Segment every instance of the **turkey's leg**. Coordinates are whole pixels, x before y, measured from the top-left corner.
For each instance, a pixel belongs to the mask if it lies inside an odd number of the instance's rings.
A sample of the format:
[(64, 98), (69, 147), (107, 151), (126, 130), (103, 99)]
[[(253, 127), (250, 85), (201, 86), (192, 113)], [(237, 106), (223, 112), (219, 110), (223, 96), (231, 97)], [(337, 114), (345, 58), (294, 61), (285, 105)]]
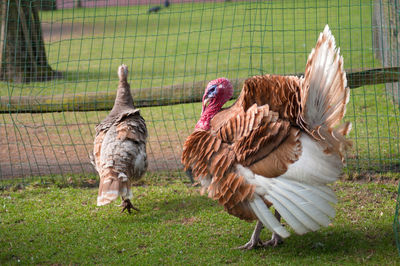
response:
[[(282, 237), (277, 234), (278, 233), (273, 232), (271, 239), (267, 241), (262, 243), (263, 246), (270, 246), (274, 247), (278, 246), (278, 245), (283, 243), (283, 241)], [(281, 217), (281, 216), (275, 209), (275, 216), (280, 223)]]
[(260, 236), (261, 230), (262, 230), (264, 226), (263, 225), (260, 221), (257, 221), (257, 223), (250, 239), (249, 242), (248, 242), (244, 245), (237, 247), (237, 249), (247, 249), (249, 250), (255, 248), (260, 244), (262, 244), (262, 243), (259, 236)]
[(137, 211), (141, 211), (140, 210), (133, 206), (130, 200), (128, 199), (124, 199), (121, 205), (122, 205), (123, 209), (122, 209), (121, 213), (125, 211), (126, 209), (130, 215), (131, 212), (131, 209), (133, 209)]

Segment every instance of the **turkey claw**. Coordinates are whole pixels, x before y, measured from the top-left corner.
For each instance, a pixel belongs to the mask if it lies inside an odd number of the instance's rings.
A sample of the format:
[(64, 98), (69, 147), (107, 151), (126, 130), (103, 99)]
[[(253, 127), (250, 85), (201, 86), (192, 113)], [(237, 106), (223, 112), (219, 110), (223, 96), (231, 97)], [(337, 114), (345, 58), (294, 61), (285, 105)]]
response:
[(249, 250), (261, 247), (276, 247), (281, 244), (283, 243), (283, 241), (282, 237), (275, 233), (274, 232), (270, 240), (263, 242), (258, 238), (258, 240), (256, 240), (253, 238), (248, 242), (244, 245), (238, 247), (235, 249), (245, 250)]
[(261, 245), (262, 245), (262, 244), (261, 240), (256, 241), (250, 240), (250, 241), (246, 243), (246, 244), (235, 248), (235, 249), (244, 250), (249, 250), (257, 248)]
[(267, 246), (276, 247), (281, 244), (283, 243), (282, 237), (275, 233), (273, 233), (272, 238), (269, 240), (261, 244), (265, 247)]
[(123, 201), (121, 205), (123, 207), (121, 211), (122, 214), (126, 209), (130, 215), (131, 213), (131, 209), (133, 209), (137, 211), (141, 211), (140, 210), (133, 206), (129, 199), (127, 199)]
[(258, 243), (254, 243), (250, 241), (248, 242), (242, 246), (240, 246), (234, 249), (247, 250), (254, 249), (260, 247), (261, 243), (262, 244), (260, 240)]

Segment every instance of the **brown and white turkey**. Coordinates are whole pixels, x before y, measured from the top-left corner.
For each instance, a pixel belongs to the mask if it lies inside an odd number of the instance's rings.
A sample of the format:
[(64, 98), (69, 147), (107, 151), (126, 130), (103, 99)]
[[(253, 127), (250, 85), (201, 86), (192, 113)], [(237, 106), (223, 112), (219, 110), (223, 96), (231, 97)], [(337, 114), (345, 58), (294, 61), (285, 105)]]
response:
[[(334, 204), (337, 200), (335, 194), (328, 185), (338, 179), (342, 169), (344, 160), (344, 152), (352, 143), (345, 138), (351, 128), (351, 123), (340, 123), (344, 115), (349, 97), (346, 76), (339, 50), (335, 48), (335, 41), (327, 25), (308, 58), (304, 77), (271, 75), (255, 76), (245, 80), (240, 96), (230, 108), (220, 109), (232, 97), (233, 91), (231, 83), (225, 77), (211, 81), (204, 91), (202, 113), (193, 133), (188, 137), (184, 145), (182, 161), (186, 169), (191, 169), (195, 178), (202, 186), (203, 191), (208, 193), (209, 197), (218, 201), (231, 214), (248, 221), (257, 220), (257, 224), (249, 242), (239, 248), (249, 249), (259, 246), (276, 245), (290, 234), (280, 222), (281, 216), (298, 235), (329, 225), (335, 214)], [(274, 233), (271, 240), (262, 243), (259, 236), (264, 225)], [(269, 210), (272, 205), (275, 210), (275, 215)]]
[(130, 201), (133, 197), (131, 190), (131, 182), (140, 179), (147, 169), (147, 159), (146, 148), (147, 130), (145, 121), (140, 114), (139, 109), (135, 109), (128, 81), (127, 82), (128, 69), (125, 65), (121, 65), (118, 70), (119, 84), (115, 101), (113, 108), (109, 114), (101, 123), (96, 126), (96, 136), (94, 142), (94, 148), (92, 162), (100, 176), (100, 182), (97, 201), (98, 206), (109, 204), (121, 195), (123, 212), (126, 208), (130, 214), (132, 208), (137, 210)]

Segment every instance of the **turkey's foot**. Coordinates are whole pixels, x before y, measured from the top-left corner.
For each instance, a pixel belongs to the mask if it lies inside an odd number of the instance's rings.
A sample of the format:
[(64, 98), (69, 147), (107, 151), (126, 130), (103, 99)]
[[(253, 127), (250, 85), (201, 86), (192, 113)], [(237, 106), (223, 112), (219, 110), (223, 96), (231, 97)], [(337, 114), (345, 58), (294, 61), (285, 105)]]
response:
[(131, 209), (133, 209), (137, 211), (141, 211), (140, 210), (133, 206), (130, 200), (129, 199), (125, 199), (122, 203), (121, 206), (123, 207), (121, 211), (122, 214), (126, 209), (130, 215), (131, 212)]
[(263, 224), (259, 221), (257, 221), (257, 223), (250, 239), (246, 244), (238, 247), (235, 249), (248, 250), (253, 249), (259, 247), (259, 245), (262, 245), (262, 241), (260, 239), (260, 234), (263, 227)]
[(249, 250), (257, 248), (261, 246), (262, 245), (262, 241), (259, 239), (253, 239), (251, 238), (247, 243), (243, 245), (236, 248), (236, 249), (245, 250)]
[[(279, 235), (277, 233), (273, 232), (271, 239), (262, 243), (262, 246), (266, 247), (268, 246), (275, 247), (283, 243), (283, 238)], [(276, 219), (280, 222), (281, 218), (281, 215), (275, 209), (275, 215)]]
[(262, 243), (262, 246), (266, 247), (267, 246), (275, 247), (283, 243), (283, 241), (282, 237), (275, 233), (273, 233), (271, 239), (267, 241)]

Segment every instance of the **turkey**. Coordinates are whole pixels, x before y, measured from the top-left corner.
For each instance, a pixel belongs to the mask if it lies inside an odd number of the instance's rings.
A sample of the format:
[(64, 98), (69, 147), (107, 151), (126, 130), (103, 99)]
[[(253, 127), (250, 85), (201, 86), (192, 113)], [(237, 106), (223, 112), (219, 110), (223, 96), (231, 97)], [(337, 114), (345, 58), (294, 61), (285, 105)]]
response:
[(101, 123), (96, 126), (96, 132), (92, 162), (100, 177), (100, 181), (97, 202), (98, 206), (109, 204), (120, 196), (122, 199), (122, 212), (126, 209), (130, 214), (132, 209), (138, 210), (130, 201), (133, 197), (131, 190), (131, 182), (140, 179), (147, 169), (147, 159), (146, 148), (147, 130), (145, 121), (140, 114), (139, 109), (135, 109), (130, 90), (130, 86), (127, 80), (128, 70), (127, 66), (121, 65), (118, 70), (119, 84), (116, 97), (113, 108), (109, 114)]
[[(304, 234), (330, 224), (335, 212), (333, 206), (337, 201), (334, 191), (327, 185), (338, 179), (344, 163), (344, 153), (352, 144), (345, 137), (351, 129), (351, 123), (340, 123), (345, 114), (349, 93), (340, 50), (335, 48), (335, 41), (327, 25), (318, 40), (307, 61), (304, 77), (272, 75), (255, 76), (245, 80), (241, 93), (235, 103), (225, 110), (221, 107), (233, 96), (233, 87), (227, 78), (219, 78), (208, 83), (204, 93), (201, 116), (195, 127), (194, 131), (185, 141), (181, 160), (186, 170), (191, 169), (196, 180), (202, 187), (202, 193), (207, 192), (209, 197), (221, 203), (227, 212), (241, 219), (249, 221), (257, 220), (256, 227), (249, 241), (239, 249), (251, 249), (261, 246), (277, 246), (289, 233), (280, 221), (282, 217), (297, 234)], [(260, 233), (264, 226), (273, 232), (271, 241), (261, 242)], [(270, 206), (275, 210), (273, 215)]]

